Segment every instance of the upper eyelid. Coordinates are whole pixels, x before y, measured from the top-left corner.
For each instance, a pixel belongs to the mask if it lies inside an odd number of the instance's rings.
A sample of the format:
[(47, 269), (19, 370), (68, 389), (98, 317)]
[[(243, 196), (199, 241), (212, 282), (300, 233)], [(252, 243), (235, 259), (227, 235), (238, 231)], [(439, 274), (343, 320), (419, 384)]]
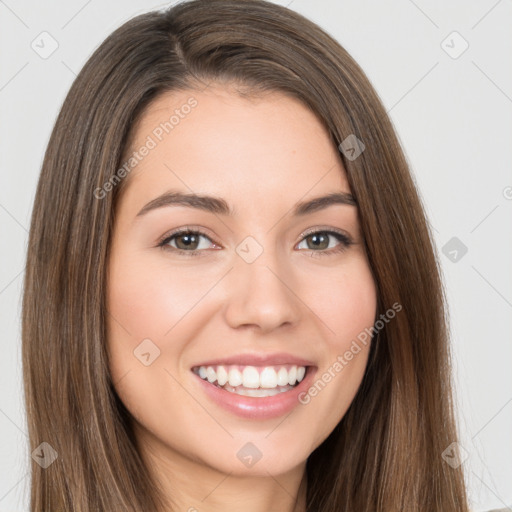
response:
[(160, 238), (159, 243), (165, 242), (177, 236), (188, 233), (196, 233), (200, 236), (202, 236), (209, 239), (211, 242), (216, 243), (209, 234), (207, 234), (202, 228), (180, 228), (167, 234)]
[(310, 228), (300, 234), (301, 240), (305, 237), (317, 233), (326, 233), (335, 234), (343, 236), (348, 240), (353, 241), (352, 237), (349, 233), (344, 230), (337, 228), (327, 227), (323, 228), (322, 227), (318, 228)]

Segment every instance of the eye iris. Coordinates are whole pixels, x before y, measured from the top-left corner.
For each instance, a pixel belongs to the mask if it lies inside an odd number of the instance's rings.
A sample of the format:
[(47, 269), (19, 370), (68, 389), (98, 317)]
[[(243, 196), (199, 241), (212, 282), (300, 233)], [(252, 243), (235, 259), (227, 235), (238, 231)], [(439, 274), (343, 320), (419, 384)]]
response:
[[(182, 234), (177, 236), (176, 239), (176, 244), (179, 249), (190, 249), (192, 244), (192, 249), (194, 249), (197, 247), (193, 244), (197, 244), (198, 242), (199, 237), (195, 234), (191, 233), (186, 233), (188, 234)], [(180, 240), (184, 240), (184, 246), (180, 248), (180, 244), (179, 242)]]
[[(315, 233), (315, 234), (310, 235), (308, 238), (313, 241), (314, 246), (312, 247), (315, 248), (319, 248), (324, 249), (328, 247), (329, 243), (328, 235)], [(323, 243), (319, 240), (323, 238)], [(320, 242), (319, 244), (316, 242)]]

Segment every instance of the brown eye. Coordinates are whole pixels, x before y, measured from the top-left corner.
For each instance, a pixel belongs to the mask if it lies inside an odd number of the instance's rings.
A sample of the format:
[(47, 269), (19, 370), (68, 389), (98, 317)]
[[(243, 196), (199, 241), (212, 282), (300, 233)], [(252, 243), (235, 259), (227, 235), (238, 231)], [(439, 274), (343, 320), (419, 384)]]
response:
[[(343, 251), (353, 243), (348, 236), (334, 231), (330, 231), (318, 231), (307, 234), (300, 243), (306, 242), (306, 249), (321, 254), (331, 254)], [(331, 244), (331, 239), (335, 239), (340, 243), (336, 244)]]
[[(200, 231), (187, 229), (177, 231), (166, 237), (157, 245), (165, 250), (174, 251), (182, 254), (193, 255), (198, 255), (203, 252), (203, 249), (211, 248), (211, 245), (215, 245), (208, 236)], [(204, 239), (209, 242), (204, 243), (201, 241)]]
[(313, 249), (327, 249), (329, 245), (329, 236), (325, 233), (316, 233), (308, 236), (304, 239), (311, 241), (311, 243), (308, 248)]
[(184, 250), (190, 249), (194, 250), (197, 249), (199, 242), (200, 235), (193, 233), (182, 234), (176, 235), (172, 238), (175, 238), (177, 248)]

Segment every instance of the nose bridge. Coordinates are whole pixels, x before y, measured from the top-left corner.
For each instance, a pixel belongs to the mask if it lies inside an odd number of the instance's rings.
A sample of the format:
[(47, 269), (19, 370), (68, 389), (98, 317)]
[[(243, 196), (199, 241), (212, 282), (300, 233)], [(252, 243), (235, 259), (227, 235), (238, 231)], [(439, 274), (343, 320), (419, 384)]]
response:
[(233, 327), (244, 325), (257, 325), (263, 330), (270, 330), (276, 328), (285, 323), (293, 324), (298, 321), (300, 310), (300, 302), (293, 290), (293, 276), (292, 267), (284, 260), (285, 256), (273, 247), (265, 246), (253, 237), (247, 237), (237, 246), (234, 267), (230, 275), (228, 298), (225, 313), (227, 322)]

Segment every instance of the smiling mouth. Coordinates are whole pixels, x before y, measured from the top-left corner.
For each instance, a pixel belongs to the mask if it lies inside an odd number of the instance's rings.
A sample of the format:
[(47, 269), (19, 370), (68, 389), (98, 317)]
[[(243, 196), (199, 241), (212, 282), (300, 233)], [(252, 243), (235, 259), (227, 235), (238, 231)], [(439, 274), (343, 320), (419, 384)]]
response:
[(290, 391), (300, 383), (308, 372), (309, 366), (291, 365), (260, 366), (240, 365), (215, 365), (213, 366), (198, 366), (192, 368), (192, 372), (211, 384), (226, 391), (243, 396), (263, 398)]

